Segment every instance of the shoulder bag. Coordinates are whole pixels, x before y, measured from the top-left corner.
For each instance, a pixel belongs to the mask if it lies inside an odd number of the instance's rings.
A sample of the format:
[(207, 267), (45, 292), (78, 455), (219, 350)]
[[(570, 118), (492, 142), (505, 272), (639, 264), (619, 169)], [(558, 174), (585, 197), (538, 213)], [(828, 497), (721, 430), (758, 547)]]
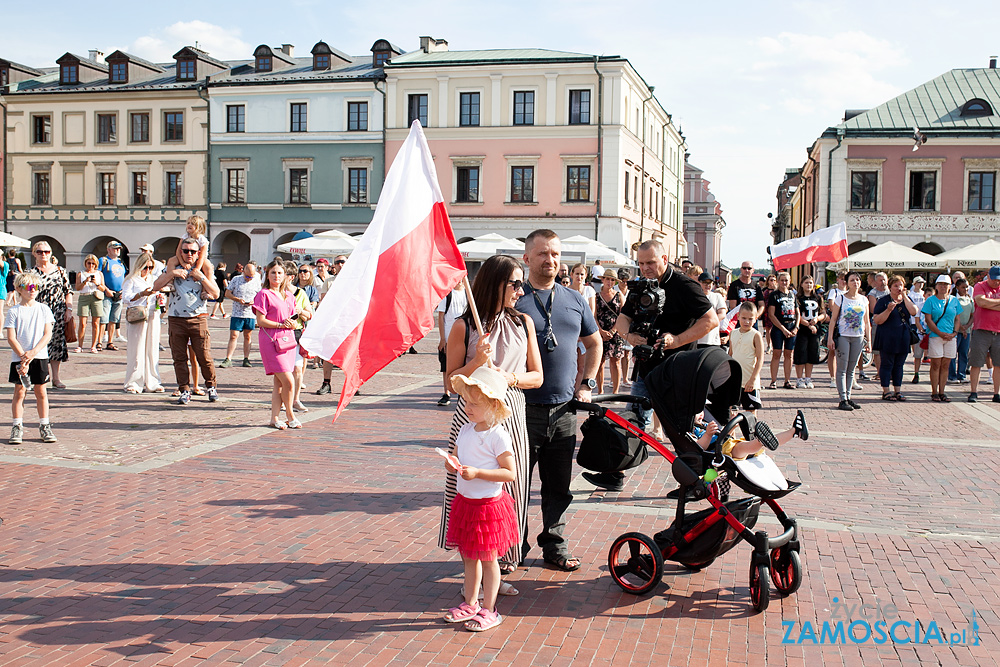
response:
[[(268, 329), (263, 331), (266, 338), (268, 338), (274, 347), (275, 353), (279, 355), (286, 353), (296, 347), (296, 339), (292, 329)], [(270, 331), (276, 333), (265, 333)]]
[(125, 315), (127, 323), (138, 323), (146, 321), (148, 317), (148, 308), (144, 305), (139, 306), (127, 306)]
[[(919, 345), (922, 350), (928, 350), (929, 348), (930, 332), (928, 331), (921, 340)], [(943, 318), (947, 311), (948, 305), (950, 301), (950, 296), (945, 300), (941, 316), (937, 318), (934, 322), (935, 326), (937, 326)]]

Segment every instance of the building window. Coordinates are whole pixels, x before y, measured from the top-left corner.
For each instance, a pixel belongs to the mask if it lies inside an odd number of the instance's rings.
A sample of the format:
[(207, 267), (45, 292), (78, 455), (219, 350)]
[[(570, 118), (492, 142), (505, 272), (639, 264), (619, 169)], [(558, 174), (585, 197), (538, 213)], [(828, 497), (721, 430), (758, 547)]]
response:
[(64, 85), (69, 84), (75, 84), (79, 82), (79, 76), (78, 74), (79, 68), (78, 64), (65, 64), (60, 66), (60, 84)]
[(0, 65), (0, 86), (4, 86), (8, 85), (9, 81), (9, 67), (4, 65)]
[(183, 59), (177, 61), (177, 81), (186, 81), (195, 80), (196, 76), (196, 61), (193, 59)]
[(246, 171), (243, 169), (227, 169), (227, 203), (234, 204), (242, 204), (246, 203)]
[(457, 167), (457, 183), (456, 200), (459, 202), (479, 202), (479, 189), (480, 171), (479, 167)]
[(112, 206), (116, 204), (115, 187), (115, 173), (100, 173), (99, 176), (100, 187), (99, 198), (100, 205), (105, 206)]
[(123, 61), (110, 63), (110, 83), (126, 83), (128, 80), (128, 63)]
[(460, 117), (459, 122), (460, 126), (480, 126), (480, 95), (477, 91), (472, 93), (460, 93)]
[(534, 167), (515, 166), (511, 168), (511, 202), (533, 202)]
[(427, 127), (428, 111), (428, 94), (412, 94), (408, 96), (408, 115), (407, 128), (411, 125), (414, 120), (419, 120), (422, 127)]
[(289, 204), (308, 204), (308, 169), (289, 169)]
[(318, 54), (314, 56), (314, 70), (321, 70), (330, 68), (330, 55), (326, 54)]
[(113, 114), (98, 114), (97, 118), (98, 122), (98, 143), (117, 143), (116, 126), (117, 117)]
[(368, 106), (367, 102), (348, 102), (348, 131), (368, 131)]
[(234, 133), (245, 132), (245, 105), (227, 105), (227, 132)]
[(374, 67), (383, 67), (386, 62), (390, 59), (390, 54), (387, 52), (376, 52), (374, 55)]
[(970, 172), (969, 177), (968, 200), (968, 209), (971, 211), (986, 211), (991, 212), (995, 210), (994, 197), (996, 172)]
[(164, 112), (164, 140), (169, 142), (174, 141), (178, 142), (183, 141), (183, 132), (184, 116), (183, 112)]
[(130, 117), (130, 141), (133, 143), (140, 143), (149, 142), (149, 113), (133, 113)]
[(143, 172), (134, 172), (132, 175), (132, 201), (133, 205), (140, 206), (148, 205), (148, 175)]
[(852, 171), (851, 192), (851, 206), (852, 210), (875, 210), (877, 206), (877, 196), (878, 172)]
[(166, 195), (166, 204), (169, 206), (183, 206), (182, 185), (182, 172), (166, 172), (166, 179), (167, 190)]
[(570, 90), (569, 124), (590, 124), (590, 110), (591, 90)]
[(263, 55), (256, 58), (255, 70), (258, 72), (268, 72), (272, 70), (272, 57), (269, 55)]
[(51, 143), (51, 115), (37, 115), (32, 117), (33, 132), (32, 133), (32, 143), (37, 144), (47, 144)]
[(910, 171), (910, 179), (909, 210), (935, 210), (936, 194), (936, 172)]
[(307, 132), (307, 103), (291, 103), (290, 108), (291, 117), (290, 128), (291, 132)]
[(514, 91), (514, 102), (513, 125), (534, 125), (534, 91)]
[(50, 174), (47, 172), (36, 172), (34, 175), (34, 182), (33, 205), (50, 205)]
[(349, 168), (349, 180), (348, 203), (353, 204), (364, 204), (368, 202), (367, 181), (367, 169), (363, 168)]
[(567, 168), (567, 201), (578, 202), (588, 202), (590, 199), (590, 172), (591, 168), (588, 166), (571, 166)]
[(630, 177), (626, 174), (624, 181), (624, 202), (625, 206), (630, 206)]

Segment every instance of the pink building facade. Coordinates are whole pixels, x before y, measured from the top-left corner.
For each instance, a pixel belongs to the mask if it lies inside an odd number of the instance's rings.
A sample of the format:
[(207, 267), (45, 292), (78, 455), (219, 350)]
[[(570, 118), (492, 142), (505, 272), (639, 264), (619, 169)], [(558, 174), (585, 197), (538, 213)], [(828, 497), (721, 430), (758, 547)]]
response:
[(688, 258), (714, 276), (724, 275), (726, 270), (721, 261), (722, 234), (726, 223), (722, 215), (722, 207), (710, 190), (710, 182), (704, 178), (704, 171), (685, 161), (684, 213), (683, 217), (688, 249)]

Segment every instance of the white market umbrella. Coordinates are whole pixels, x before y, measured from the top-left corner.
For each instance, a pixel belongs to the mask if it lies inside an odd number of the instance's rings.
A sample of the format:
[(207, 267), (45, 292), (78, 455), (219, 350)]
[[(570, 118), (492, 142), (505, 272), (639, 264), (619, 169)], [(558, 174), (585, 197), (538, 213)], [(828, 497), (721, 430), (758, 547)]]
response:
[(635, 262), (627, 256), (595, 240), (587, 238), (581, 235), (577, 235), (560, 240), (563, 253), (585, 254), (587, 263), (593, 263), (599, 260), (603, 263), (618, 266), (634, 266)]
[(993, 239), (988, 239), (982, 242), (949, 251), (936, 256), (943, 264), (953, 268), (986, 268), (1000, 264), (1000, 242)]
[(331, 230), (309, 237), (284, 243), (277, 246), (277, 251), (302, 256), (306, 255), (323, 256), (349, 255), (355, 248), (358, 242), (356, 238), (338, 230)]
[(941, 268), (945, 265), (940, 256), (931, 255), (902, 245), (892, 241), (888, 242), (857, 252), (838, 262), (827, 266), (833, 270), (849, 269), (868, 270), (893, 270), (936, 269)]
[(30, 241), (6, 232), (0, 232), (0, 246), (5, 247), (17, 247), (26, 248), (32, 246)]
[(465, 260), (483, 261), (497, 254), (509, 254), (519, 258), (524, 252), (524, 246), (523, 242), (506, 238), (499, 234), (490, 233), (459, 244), (457, 246)]

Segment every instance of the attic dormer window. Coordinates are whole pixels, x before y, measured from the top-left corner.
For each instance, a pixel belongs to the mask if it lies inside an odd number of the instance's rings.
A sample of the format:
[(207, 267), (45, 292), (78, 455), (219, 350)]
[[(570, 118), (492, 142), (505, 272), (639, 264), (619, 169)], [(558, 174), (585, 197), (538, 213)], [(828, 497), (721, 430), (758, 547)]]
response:
[(272, 59), (271, 55), (262, 55), (256, 57), (255, 71), (260, 72), (268, 72), (272, 70)]
[(124, 61), (120, 61), (116, 62), (110, 63), (110, 83), (126, 83), (128, 80), (128, 64)]
[(188, 58), (190, 59), (179, 59), (177, 62), (177, 81), (190, 81), (196, 79), (196, 60)]
[(391, 53), (386, 51), (376, 52), (374, 54), (373, 67), (383, 67), (388, 60), (390, 59)]
[(6, 66), (0, 66), (0, 86), (4, 86), (8, 85), (9, 81), (9, 68)]
[(312, 69), (317, 70), (330, 69), (330, 54), (318, 54), (314, 56), (314, 65)]
[(79, 82), (79, 65), (75, 63), (61, 65), (60, 70), (60, 85), (75, 84)]
[(979, 98), (973, 98), (965, 103), (962, 108), (960, 114), (962, 116), (980, 117), (993, 115), (993, 111), (988, 102)]

